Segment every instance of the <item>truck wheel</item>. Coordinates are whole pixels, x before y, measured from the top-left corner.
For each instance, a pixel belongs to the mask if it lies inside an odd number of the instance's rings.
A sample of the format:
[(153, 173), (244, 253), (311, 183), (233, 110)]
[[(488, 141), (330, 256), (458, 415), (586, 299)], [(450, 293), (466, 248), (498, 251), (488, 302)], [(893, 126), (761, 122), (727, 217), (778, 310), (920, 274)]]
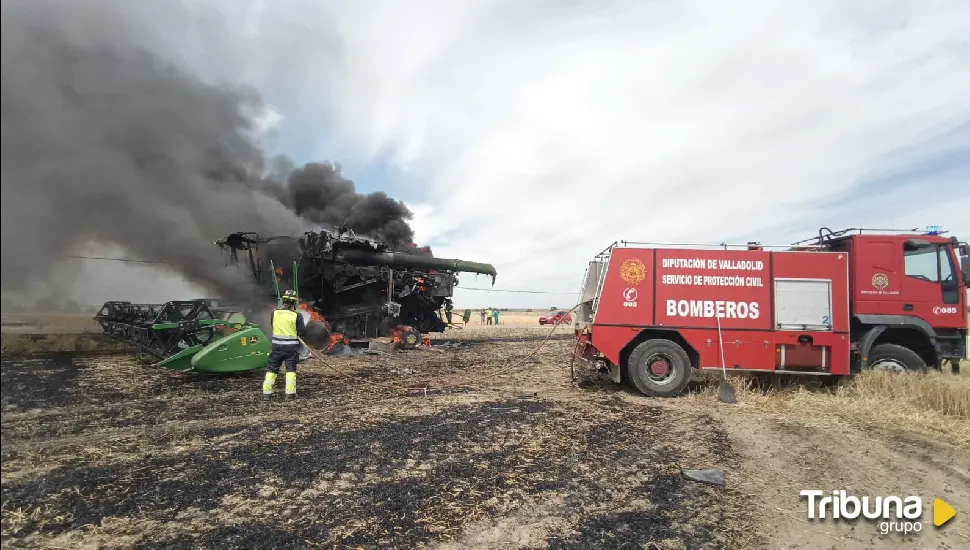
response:
[(673, 341), (662, 339), (653, 339), (641, 343), (630, 354), (627, 365), (629, 377), (636, 389), (645, 395), (656, 397), (670, 397), (675, 396), (682, 392), (690, 380), (691, 364), (688, 356), (684, 349)]
[(927, 366), (921, 357), (908, 348), (899, 345), (886, 343), (877, 345), (873, 347), (869, 354), (867, 370), (898, 372), (911, 371), (926, 372)]

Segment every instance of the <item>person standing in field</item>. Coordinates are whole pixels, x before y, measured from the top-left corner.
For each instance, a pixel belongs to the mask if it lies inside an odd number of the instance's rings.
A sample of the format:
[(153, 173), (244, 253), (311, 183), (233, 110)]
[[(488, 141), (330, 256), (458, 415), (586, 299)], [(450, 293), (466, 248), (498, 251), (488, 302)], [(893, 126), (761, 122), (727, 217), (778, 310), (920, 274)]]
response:
[(466, 327), (469, 322), (470, 322), (471, 314), (471, 310), (466, 308), (463, 313), (463, 322)]
[(447, 320), (447, 325), (452, 325), (453, 305), (450, 299), (445, 299), (445, 313)]
[(493, 309), (494, 320), (494, 324), (497, 325), (499, 324), (499, 311), (498, 307)]
[(488, 308), (485, 312), (486, 318), (486, 325), (492, 325), (493, 319), (493, 313), (492, 308)]
[(301, 347), (301, 338), (306, 335), (306, 327), (304, 319), (297, 310), (298, 298), (295, 290), (286, 290), (281, 297), (281, 307), (272, 312), (270, 323), (272, 328), (271, 343), (271, 350), (267, 360), (265, 376), (262, 388), (263, 399), (268, 399), (273, 397), (275, 383), (279, 369), (285, 363), (286, 369), (284, 390), (286, 399), (294, 399), (296, 395), (296, 370)]
[(482, 326), (483, 325), (485, 324), (486, 314), (485, 310), (483, 308), (480, 312), (481, 322)]

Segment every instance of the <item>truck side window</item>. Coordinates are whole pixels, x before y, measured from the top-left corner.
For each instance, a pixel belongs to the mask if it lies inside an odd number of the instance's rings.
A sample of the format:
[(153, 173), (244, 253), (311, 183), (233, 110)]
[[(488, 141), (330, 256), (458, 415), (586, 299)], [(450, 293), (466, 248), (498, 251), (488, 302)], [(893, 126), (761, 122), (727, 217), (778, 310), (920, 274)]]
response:
[(939, 282), (939, 271), (940, 263), (938, 251), (938, 246), (934, 245), (914, 250), (904, 250), (904, 267), (906, 276), (930, 282)]
[(939, 247), (939, 272), (941, 281), (948, 282), (956, 281), (952, 263), (951, 262), (951, 256), (948, 249), (944, 247)]

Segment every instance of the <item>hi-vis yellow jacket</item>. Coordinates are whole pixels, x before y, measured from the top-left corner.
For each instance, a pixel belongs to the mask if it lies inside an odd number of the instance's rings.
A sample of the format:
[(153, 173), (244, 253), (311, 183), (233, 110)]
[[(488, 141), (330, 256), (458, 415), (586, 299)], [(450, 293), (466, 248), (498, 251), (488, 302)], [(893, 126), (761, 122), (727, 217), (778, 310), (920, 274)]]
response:
[(271, 342), (274, 347), (280, 346), (285, 347), (298, 347), (300, 344), (299, 337), (304, 336), (305, 332), (305, 323), (302, 316), (295, 310), (282, 308), (274, 310), (272, 316), (272, 331)]

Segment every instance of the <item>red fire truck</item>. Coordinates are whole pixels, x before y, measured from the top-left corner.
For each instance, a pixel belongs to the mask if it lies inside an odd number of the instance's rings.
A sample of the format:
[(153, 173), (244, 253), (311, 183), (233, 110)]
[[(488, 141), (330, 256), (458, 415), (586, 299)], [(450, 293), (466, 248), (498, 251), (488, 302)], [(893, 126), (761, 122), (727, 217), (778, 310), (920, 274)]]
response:
[(950, 362), (955, 373), (968, 352), (967, 328), (968, 246), (935, 227), (925, 231), (847, 229), (835, 232), (823, 227), (817, 237), (784, 247), (763, 246), (758, 243), (713, 246), (617, 241), (590, 261), (584, 280), (576, 320), (577, 356), (609, 373), (614, 382), (628, 381), (644, 395), (668, 397), (681, 393), (687, 385), (692, 369), (791, 374), (846, 376), (864, 369), (923, 371)]

